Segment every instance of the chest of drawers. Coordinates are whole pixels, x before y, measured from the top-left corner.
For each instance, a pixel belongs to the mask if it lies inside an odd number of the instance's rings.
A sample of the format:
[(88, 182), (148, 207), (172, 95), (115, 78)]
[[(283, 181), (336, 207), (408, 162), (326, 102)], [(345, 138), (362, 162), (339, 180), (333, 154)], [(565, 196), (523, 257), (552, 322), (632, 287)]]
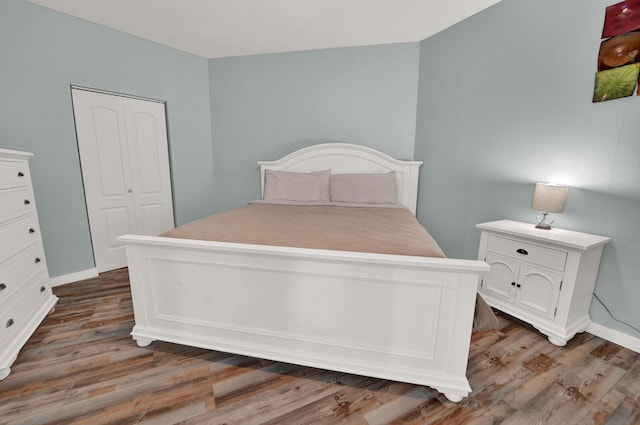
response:
[(22, 152), (0, 149), (0, 380), (9, 376), (11, 366), (16, 359), (19, 351), (55, 304), (57, 299), (52, 293), (50, 286), (31, 181), (28, 160), (33, 154)]
[(608, 237), (554, 228), (550, 230), (536, 229), (533, 224), (507, 220), (501, 220), (476, 225), (482, 231), (478, 259), (485, 261), (491, 266), (491, 271), (484, 276), (479, 291), (483, 298), (492, 306), (529, 323), (548, 336), (549, 342), (562, 346), (578, 332), (583, 331), (590, 322), (589, 311), (604, 244), (610, 241)]

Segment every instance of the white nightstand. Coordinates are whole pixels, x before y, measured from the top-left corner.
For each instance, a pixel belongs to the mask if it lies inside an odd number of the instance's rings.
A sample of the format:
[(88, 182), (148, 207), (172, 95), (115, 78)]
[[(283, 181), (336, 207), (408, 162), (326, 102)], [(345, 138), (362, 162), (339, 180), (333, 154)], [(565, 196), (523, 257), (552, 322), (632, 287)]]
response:
[(554, 228), (550, 230), (536, 229), (534, 224), (507, 220), (500, 220), (476, 225), (482, 231), (479, 248), (478, 259), (486, 262), (492, 267), (482, 281), (479, 290), (482, 296), (491, 306), (529, 323), (546, 335), (551, 343), (562, 346), (577, 333), (583, 331), (590, 322), (589, 311), (603, 248), (612, 238)]

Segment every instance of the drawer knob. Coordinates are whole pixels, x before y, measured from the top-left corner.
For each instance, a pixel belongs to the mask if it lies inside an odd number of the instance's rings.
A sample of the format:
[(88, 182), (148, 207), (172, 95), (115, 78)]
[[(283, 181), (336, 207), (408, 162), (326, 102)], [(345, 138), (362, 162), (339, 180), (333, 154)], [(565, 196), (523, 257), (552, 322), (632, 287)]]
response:
[(515, 251), (519, 254), (525, 255), (528, 255), (528, 251), (524, 249), (520, 248)]
[(24, 173), (22, 172), (18, 172), (17, 176), (20, 177), (24, 177)]
[(517, 288), (521, 288), (521, 284), (517, 284), (516, 286)]
[(38, 257), (36, 257), (34, 261), (36, 263), (38, 263), (42, 260)]
[(30, 227), (29, 232), (31, 234), (35, 233), (35, 231), (32, 227), (31, 229)]
[(29, 205), (30, 203), (31, 202), (27, 199), (24, 200), (24, 205)]
[(40, 291), (41, 292), (45, 292), (46, 288), (45, 286), (41, 286)]
[(4, 283), (0, 283), (0, 290), (3, 290), (7, 288), (6, 284)]
[(516, 282), (511, 282), (512, 287), (513, 286), (516, 286)]
[(14, 320), (10, 318), (6, 323), (6, 328), (7, 328), (11, 327), (14, 323)]

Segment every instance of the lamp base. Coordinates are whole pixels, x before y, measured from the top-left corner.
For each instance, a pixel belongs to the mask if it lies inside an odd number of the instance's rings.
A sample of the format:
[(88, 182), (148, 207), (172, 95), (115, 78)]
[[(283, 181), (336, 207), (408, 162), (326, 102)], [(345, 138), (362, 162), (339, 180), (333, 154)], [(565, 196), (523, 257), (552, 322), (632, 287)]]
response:
[(552, 229), (551, 225), (553, 224), (555, 220), (553, 220), (549, 222), (547, 222), (547, 216), (550, 214), (546, 212), (541, 212), (541, 215), (536, 216), (537, 223), (535, 226), (535, 228), (547, 230), (551, 230)]
[(535, 225), (535, 228), (547, 230), (551, 230), (553, 228), (549, 225), (544, 224), (539, 224)]

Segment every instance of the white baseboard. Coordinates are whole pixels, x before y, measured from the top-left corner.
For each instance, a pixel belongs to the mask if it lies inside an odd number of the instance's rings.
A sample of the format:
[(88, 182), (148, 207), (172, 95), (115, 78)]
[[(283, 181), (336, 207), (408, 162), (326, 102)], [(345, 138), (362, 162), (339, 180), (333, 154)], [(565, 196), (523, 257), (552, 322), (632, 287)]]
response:
[(587, 326), (586, 331), (592, 334), (629, 349), (636, 352), (640, 353), (640, 339), (624, 333), (593, 322), (592, 322)]
[(50, 279), (50, 283), (52, 287), (59, 286), (78, 281), (90, 278), (97, 277), (98, 273), (96, 268), (90, 269), (65, 275), (55, 277)]

